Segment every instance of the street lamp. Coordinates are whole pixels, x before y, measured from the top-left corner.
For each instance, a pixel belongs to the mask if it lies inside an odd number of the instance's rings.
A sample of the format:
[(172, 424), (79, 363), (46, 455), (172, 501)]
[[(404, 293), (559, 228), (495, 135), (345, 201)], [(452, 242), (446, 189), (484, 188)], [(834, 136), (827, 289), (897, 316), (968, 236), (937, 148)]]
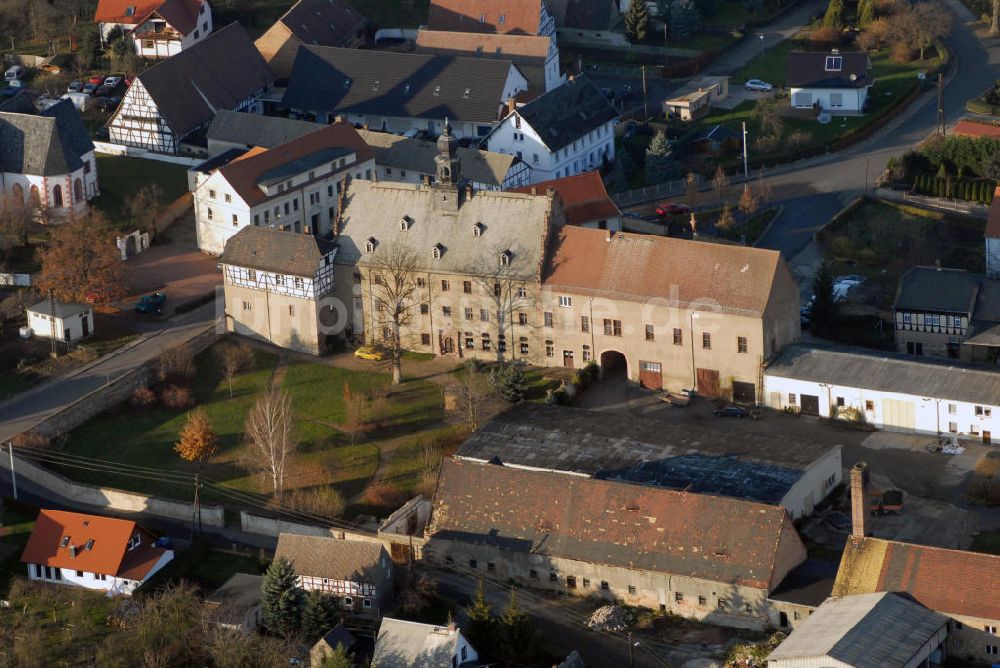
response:
[(763, 33), (759, 33), (758, 36), (760, 40), (761, 52), (761, 57), (763, 57), (764, 53), (764, 37), (765, 37)]
[(630, 630), (628, 633), (628, 645), (629, 667), (632, 668), (634, 667), (634, 647), (638, 647), (641, 643), (638, 641), (633, 642), (632, 637), (632, 633)]

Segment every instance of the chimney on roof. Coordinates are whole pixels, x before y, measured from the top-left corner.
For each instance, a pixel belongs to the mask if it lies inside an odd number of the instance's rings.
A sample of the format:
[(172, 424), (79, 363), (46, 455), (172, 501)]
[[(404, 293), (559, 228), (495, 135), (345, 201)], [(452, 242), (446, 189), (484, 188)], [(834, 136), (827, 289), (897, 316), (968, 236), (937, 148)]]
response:
[(516, 109), (516, 100), (514, 96), (510, 96), (507, 101), (507, 114), (509, 115), (513, 113)]
[(335, 118), (335, 123), (343, 123), (345, 122), (345, 118), (341, 115), (336, 115)]
[(547, 187), (546, 191), (546, 195), (551, 198), (555, 196), (556, 192), (554, 188), (552, 187)]
[(534, 195), (538, 195), (538, 191), (537, 186), (533, 185), (531, 188), (531, 194)]
[(69, 548), (71, 558), (75, 558), (77, 555), (77, 548), (75, 545), (71, 545)]
[(852, 514), (852, 526), (851, 537), (856, 538), (865, 538), (865, 522), (868, 510), (866, 495), (869, 473), (868, 465), (864, 462), (858, 462), (850, 470), (850, 490)]

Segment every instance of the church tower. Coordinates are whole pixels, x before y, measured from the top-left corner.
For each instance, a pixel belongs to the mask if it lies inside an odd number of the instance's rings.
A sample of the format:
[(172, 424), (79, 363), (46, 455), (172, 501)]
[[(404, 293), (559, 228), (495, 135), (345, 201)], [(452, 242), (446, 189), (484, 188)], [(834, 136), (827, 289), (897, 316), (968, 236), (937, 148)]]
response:
[(437, 181), (439, 185), (452, 186), (457, 186), (461, 179), (460, 161), (457, 154), (458, 142), (451, 134), (450, 125), (446, 119), (444, 124), (443, 131), (437, 141), (438, 154), (435, 158)]

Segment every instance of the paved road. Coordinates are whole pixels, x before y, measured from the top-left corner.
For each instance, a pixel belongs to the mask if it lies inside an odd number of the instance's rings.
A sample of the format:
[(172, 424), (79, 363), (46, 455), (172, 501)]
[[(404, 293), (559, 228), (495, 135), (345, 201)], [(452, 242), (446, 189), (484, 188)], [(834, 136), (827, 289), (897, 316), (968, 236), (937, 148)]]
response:
[(17, 434), (29, 429), (40, 421), (58, 412), (107, 382), (150, 360), (154, 359), (163, 351), (187, 341), (206, 329), (215, 319), (216, 304), (212, 302), (165, 323), (163, 328), (146, 336), (133, 345), (99, 360), (96, 364), (68, 377), (55, 379), (0, 404), (0, 441), (5, 441)]
[[(786, 211), (759, 244), (764, 247), (782, 251), (786, 258), (791, 258), (806, 246), (814, 233), (851, 199), (864, 191), (867, 173), (869, 186), (884, 169), (889, 158), (902, 153), (921, 141), (934, 131), (937, 121), (937, 107), (934, 95), (927, 95), (917, 103), (917, 108), (909, 110), (910, 116), (896, 127), (836, 156), (827, 164), (798, 170), (770, 179), (776, 199), (784, 205)], [(965, 100), (980, 93), (1000, 76), (1000, 40), (981, 42), (969, 27), (956, 18), (947, 43), (956, 58), (959, 71), (945, 87), (945, 114), (947, 123), (951, 124), (963, 116)]]

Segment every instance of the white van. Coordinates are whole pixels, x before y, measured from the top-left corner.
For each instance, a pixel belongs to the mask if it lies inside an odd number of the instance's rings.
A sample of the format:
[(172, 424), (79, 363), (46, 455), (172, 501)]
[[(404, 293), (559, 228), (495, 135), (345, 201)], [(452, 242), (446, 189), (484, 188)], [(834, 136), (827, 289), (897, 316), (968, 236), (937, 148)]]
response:
[(20, 65), (14, 65), (5, 71), (5, 80), (8, 82), (20, 81), (25, 76), (26, 72), (25, 68)]

